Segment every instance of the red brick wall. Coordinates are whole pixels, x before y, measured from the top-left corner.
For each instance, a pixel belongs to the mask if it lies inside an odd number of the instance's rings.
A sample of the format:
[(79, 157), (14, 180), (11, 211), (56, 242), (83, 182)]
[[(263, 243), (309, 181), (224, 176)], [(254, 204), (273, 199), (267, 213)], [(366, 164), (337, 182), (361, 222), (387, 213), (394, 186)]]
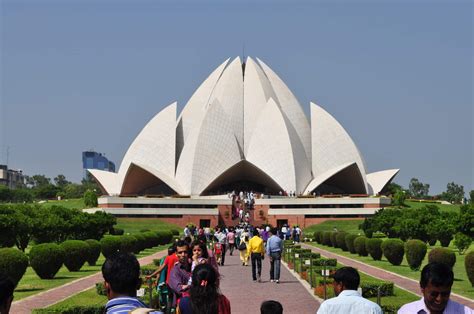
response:
[(99, 204), (98, 207), (103, 208), (124, 208), (123, 204)]
[(206, 219), (210, 220), (210, 225), (211, 227), (215, 227), (217, 225), (218, 221), (217, 216), (213, 215), (183, 215), (183, 217), (181, 218), (163, 218), (159, 217), (160, 220), (170, 223), (175, 224), (184, 228), (187, 224), (192, 223), (196, 225), (197, 226), (199, 226), (201, 218), (202, 220)]

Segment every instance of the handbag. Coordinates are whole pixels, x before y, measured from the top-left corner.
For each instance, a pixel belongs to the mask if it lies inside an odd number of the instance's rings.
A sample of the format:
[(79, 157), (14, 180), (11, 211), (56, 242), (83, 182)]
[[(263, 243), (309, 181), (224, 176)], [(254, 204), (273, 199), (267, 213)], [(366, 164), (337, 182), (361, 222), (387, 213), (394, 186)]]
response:
[(238, 247), (238, 250), (241, 251), (248, 249), (247, 248), (247, 247), (245, 243), (246, 242), (241, 242)]

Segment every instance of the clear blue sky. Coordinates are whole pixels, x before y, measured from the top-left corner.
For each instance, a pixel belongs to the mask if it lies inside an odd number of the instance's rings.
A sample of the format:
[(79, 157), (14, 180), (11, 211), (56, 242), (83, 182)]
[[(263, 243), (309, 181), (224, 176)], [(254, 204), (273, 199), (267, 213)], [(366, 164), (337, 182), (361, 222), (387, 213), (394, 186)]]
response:
[(94, 148), (119, 165), (127, 148), (147, 121), (164, 107), (174, 101), (182, 108), (199, 84), (226, 58), (241, 55), (245, 44), (245, 54), (262, 59), (285, 81), (308, 114), (310, 101), (316, 102), (333, 115), (347, 130), (362, 152), (370, 172), (390, 168), (402, 169), (394, 181), (406, 187), (412, 176), (431, 185), (430, 194), (441, 193), (451, 181), (464, 185), (466, 191), (473, 189), (474, 174), (473, 149), (473, 4), (469, 1), (381, 1), (270, 2), (202, 1), (179, 2), (153, 1), (96, 1), (92, 0), (22, 1), (2, 0), (1, 7), (0, 163), (6, 163), (6, 151), (9, 146), (9, 167), (23, 169), (27, 175), (42, 174), (52, 177), (62, 173), (70, 180), (78, 182), (82, 176), (81, 151)]

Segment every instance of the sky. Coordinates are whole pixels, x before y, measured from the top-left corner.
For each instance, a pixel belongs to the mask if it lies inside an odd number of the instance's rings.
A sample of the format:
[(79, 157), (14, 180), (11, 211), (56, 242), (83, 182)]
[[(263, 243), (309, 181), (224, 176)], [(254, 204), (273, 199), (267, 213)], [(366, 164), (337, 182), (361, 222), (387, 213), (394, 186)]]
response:
[(26, 175), (43, 174), (52, 178), (60, 174), (77, 183), (83, 176), (81, 152), (90, 149), (103, 153), (118, 166), (130, 144), (147, 122), (164, 107), (177, 100), (180, 111), (198, 87), (216, 67), (228, 58), (242, 55), (260, 58), (278, 74), (297, 97), (309, 118), (309, 101), (317, 103), (337, 119), (351, 136), (364, 157), (369, 172), (393, 168), (401, 169), (394, 181), (407, 188), (412, 177), (430, 185), (430, 194), (442, 193), (450, 181), (463, 185), (466, 192), (474, 189), (473, 94), (473, 3), (468, 1), (209, 1), (78, 0), (2, 0), (0, 26), (0, 162), (14, 169), (22, 169)]

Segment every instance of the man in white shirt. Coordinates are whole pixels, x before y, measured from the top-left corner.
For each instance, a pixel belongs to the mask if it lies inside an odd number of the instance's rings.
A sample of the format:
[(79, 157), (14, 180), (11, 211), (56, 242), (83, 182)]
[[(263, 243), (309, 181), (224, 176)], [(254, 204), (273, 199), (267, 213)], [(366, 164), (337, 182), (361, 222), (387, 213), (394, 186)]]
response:
[(334, 291), (337, 297), (329, 299), (323, 302), (317, 312), (317, 314), (383, 314), (380, 306), (373, 302), (363, 298), (357, 290), (360, 282), (360, 277), (356, 269), (349, 267), (343, 267), (338, 269), (334, 275)]
[(451, 313), (462, 314), (473, 314), (474, 311), (468, 307), (449, 299), (454, 278), (453, 270), (448, 265), (434, 262), (426, 265), (421, 272), (420, 286), (423, 297), (421, 300), (409, 303), (402, 306), (398, 312), (398, 314), (407, 314), (411, 313), (428, 314), (447, 314)]

